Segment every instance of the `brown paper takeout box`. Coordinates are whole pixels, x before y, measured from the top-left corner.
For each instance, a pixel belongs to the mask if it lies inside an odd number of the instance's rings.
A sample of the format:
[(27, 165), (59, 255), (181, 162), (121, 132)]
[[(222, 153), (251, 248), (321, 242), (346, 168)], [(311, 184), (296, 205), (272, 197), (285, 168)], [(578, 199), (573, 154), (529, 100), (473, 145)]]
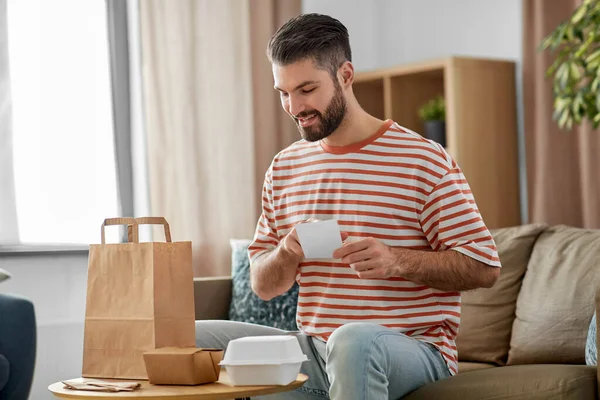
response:
[(224, 350), (220, 349), (198, 348), (185, 348), (165, 347), (145, 352), (143, 356), (150, 384), (179, 385), (197, 385), (207, 383), (216, 382), (219, 378), (220, 368), (219, 363), (223, 357)]

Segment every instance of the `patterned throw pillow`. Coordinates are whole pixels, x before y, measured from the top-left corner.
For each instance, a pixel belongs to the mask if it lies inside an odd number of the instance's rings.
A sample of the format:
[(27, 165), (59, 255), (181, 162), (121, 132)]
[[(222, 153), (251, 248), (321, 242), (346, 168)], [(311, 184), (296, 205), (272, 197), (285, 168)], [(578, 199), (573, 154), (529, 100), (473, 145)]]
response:
[(286, 293), (268, 301), (262, 300), (252, 291), (250, 281), (250, 264), (247, 250), (251, 240), (231, 240), (232, 254), (232, 296), (229, 314), (229, 320), (258, 324), (277, 328), (288, 331), (297, 331), (296, 316), (298, 292), (298, 287), (297, 283)]
[(585, 359), (587, 365), (596, 366), (597, 364), (597, 354), (596, 337), (597, 333), (596, 324), (596, 314), (594, 314), (589, 327), (585, 351), (586, 351)]

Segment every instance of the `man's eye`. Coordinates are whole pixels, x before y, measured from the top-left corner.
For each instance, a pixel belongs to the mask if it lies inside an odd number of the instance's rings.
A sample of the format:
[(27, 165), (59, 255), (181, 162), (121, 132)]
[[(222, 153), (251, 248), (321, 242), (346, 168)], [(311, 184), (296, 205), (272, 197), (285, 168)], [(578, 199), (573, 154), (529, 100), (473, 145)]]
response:
[(312, 92), (317, 88), (311, 88), (313, 89), (303, 90), (302, 91), (303, 94), (307, 94)]
[(288, 93), (284, 92), (280, 92), (281, 97), (288, 97)]

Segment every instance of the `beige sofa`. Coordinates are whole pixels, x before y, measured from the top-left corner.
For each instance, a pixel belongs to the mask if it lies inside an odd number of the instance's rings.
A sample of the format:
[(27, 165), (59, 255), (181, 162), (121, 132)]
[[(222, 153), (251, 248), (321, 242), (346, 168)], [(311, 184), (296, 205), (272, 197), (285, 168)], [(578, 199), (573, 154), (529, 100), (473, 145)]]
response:
[[(585, 365), (585, 345), (589, 324), (595, 308), (600, 308), (600, 296), (594, 299), (600, 280), (600, 230), (587, 230), (563, 226), (526, 225), (518, 227), (506, 228), (493, 231), (503, 266), (500, 278), (493, 288), (463, 293), (461, 326), (457, 340), (459, 359), (459, 374), (448, 379), (426, 385), (404, 398), (409, 400), (424, 399), (599, 399), (598, 386), (600, 379), (597, 368)], [(231, 295), (231, 280), (225, 278), (201, 278), (195, 280), (196, 319), (226, 319)]]

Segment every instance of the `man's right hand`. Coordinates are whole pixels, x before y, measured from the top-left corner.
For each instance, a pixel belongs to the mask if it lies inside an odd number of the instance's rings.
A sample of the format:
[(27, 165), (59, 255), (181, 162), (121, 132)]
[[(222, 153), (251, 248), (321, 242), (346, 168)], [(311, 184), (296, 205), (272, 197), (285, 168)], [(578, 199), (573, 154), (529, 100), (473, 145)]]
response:
[[(284, 238), (281, 242), (280, 247), (281, 250), (290, 261), (295, 264), (298, 264), (305, 258), (297, 233), (295, 226)], [(317, 219), (311, 219), (313, 218), (299, 222), (298, 224), (316, 222), (320, 221)], [(341, 232), (341, 238), (344, 242), (349, 236), (348, 232)]]
[[(305, 258), (297, 233), (295, 226), (284, 238), (281, 243), (281, 249), (290, 259), (293, 263), (298, 264)], [(304, 223), (317, 222), (317, 219), (309, 219), (299, 222), (298, 224)]]
[[(297, 268), (304, 258), (304, 254), (295, 228), (295, 226), (280, 242), (277, 248), (263, 257), (259, 257), (250, 267), (251, 273), (251, 282), (253, 291), (262, 299), (267, 301), (288, 291), (294, 284), (296, 278)], [(317, 220), (306, 220), (299, 223), (313, 222)]]

